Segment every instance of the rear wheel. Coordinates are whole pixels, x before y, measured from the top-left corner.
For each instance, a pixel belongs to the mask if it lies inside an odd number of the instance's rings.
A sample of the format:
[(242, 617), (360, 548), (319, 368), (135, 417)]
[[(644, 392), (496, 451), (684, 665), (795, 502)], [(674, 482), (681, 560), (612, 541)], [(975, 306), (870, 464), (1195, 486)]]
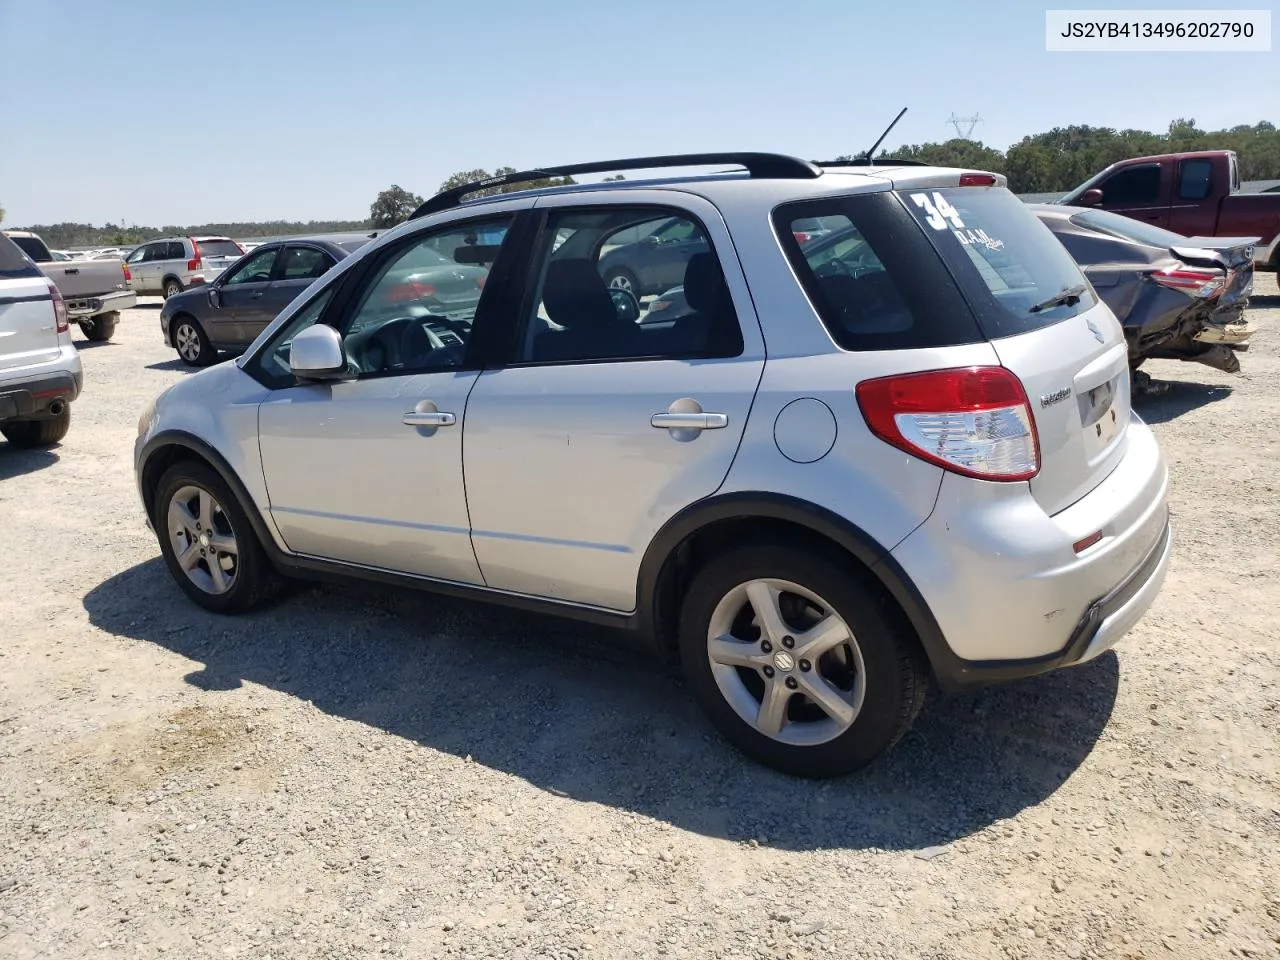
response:
[(723, 735), (754, 760), (784, 772), (807, 777), (834, 777), (865, 767), (893, 745), (909, 727), (923, 704), (927, 671), (910, 630), (879, 596), (827, 558), (784, 547), (759, 545), (738, 548), (711, 561), (696, 575), (683, 605), (679, 639), (685, 674), (710, 718)]
[(175, 278), (169, 278), (165, 280), (163, 287), (163, 295), (166, 300), (182, 292), (183, 288), (181, 283)]
[(153, 508), (153, 520), (165, 561), (176, 582), (195, 603), (213, 612), (231, 614), (251, 610), (277, 595), (284, 585), (257, 538), (247, 514), (227, 485), (217, 473), (202, 463), (183, 461), (168, 469), (159, 482)]
[(175, 319), (172, 340), (180, 358), (189, 365), (199, 367), (211, 365), (216, 359), (216, 351), (210, 343), (201, 325), (193, 317), (182, 315)]
[(119, 315), (118, 311), (97, 315), (87, 320), (81, 322), (81, 329), (87, 339), (93, 342), (108, 342), (115, 333)]
[(70, 406), (68, 403), (57, 416), (42, 420), (19, 421), (1, 426), (0, 433), (12, 444), (17, 447), (32, 449), (50, 446), (62, 440), (67, 434), (70, 424)]

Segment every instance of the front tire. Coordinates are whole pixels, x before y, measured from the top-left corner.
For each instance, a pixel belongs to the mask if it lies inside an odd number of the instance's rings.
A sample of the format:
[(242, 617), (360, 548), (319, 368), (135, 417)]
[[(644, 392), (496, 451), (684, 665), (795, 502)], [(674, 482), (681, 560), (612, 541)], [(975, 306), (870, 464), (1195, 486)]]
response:
[(217, 473), (200, 462), (182, 461), (168, 469), (159, 481), (152, 509), (152, 520), (166, 565), (174, 579), (193, 602), (214, 613), (235, 614), (252, 610), (278, 595), (284, 584), (258, 540), (248, 516), (232, 491)]
[(894, 745), (907, 730), (923, 705), (928, 671), (909, 627), (890, 603), (850, 573), (847, 564), (838, 565), (822, 556), (777, 545), (740, 546), (712, 560), (696, 575), (683, 603), (679, 633), (680, 652), (687, 680), (716, 728), (746, 755), (764, 765), (792, 775), (820, 778), (844, 775), (866, 766)]
[(71, 411), (70, 404), (64, 406), (63, 411), (54, 418), (13, 422), (0, 427), (0, 432), (13, 446), (26, 449), (37, 449), (51, 446), (61, 441), (69, 431)]
[(110, 340), (115, 333), (119, 316), (118, 311), (94, 316), (89, 320), (81, 323), (81, 329), (87, 339), (93, 342), (105, 342)]
[(208, 366), (216, 362), (216, 352), (199, 322), (190, 316), (182, 315), (174, 320), (172, 340), (181, 360), (189, 366), (198, 367)]

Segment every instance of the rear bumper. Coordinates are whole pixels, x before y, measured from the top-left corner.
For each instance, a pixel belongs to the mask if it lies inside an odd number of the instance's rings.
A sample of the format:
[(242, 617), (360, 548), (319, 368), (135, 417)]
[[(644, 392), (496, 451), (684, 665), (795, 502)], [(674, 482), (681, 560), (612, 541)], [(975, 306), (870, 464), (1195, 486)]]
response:
[(66, 302), (70, 320), (83, 320), (103, 313), (120, 311), (134, 307), (137, 302), (137, 294), (130, 290), (89, 297), (74, 298)]
[[(935, 513), (891, 553), (915, 586), (937, 624), (942, 642), (927, 651), (940, 684), (945, 690), (1035, 675), (1091, 659), (1113, 646), (1139, 620), (1158, 593), (1167, 569), (1171, 545), (1167, 499), (1168, 471), (1149, 428), (1135, 417), (1129, 429), (1127, 455), (1110, 475), (1082, 500), (1052, 517), (1039, 508), (1024, 485), (986, 483), (957, 477), (949, 495), (950, 474), (944, 481)], [(1077, 554), (1072, 545), (1100, 531), (1102, 539)]]
[[(56, 403), (69, 403), (77, 399), (82, 389), (83, 377), (80, 361), (74, 347), (65, 347), (61, 360), (20, 371), (4, 371), (5, 380), (0, 380), (0, 423), (16, 419), (39, 419), (54, 416), (57, 411)], [(69, 350), (71, 356), (64, 356)]]

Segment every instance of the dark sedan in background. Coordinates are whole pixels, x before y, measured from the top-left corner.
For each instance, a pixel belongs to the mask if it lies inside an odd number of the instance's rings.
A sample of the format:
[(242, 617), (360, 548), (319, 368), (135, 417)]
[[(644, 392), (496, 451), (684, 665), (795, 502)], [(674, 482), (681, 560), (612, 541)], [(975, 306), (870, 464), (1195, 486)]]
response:
[(1135, 371), (1147, 359), (1174, 359), (1202, 363), (1227, 372), (1239, 371), (1238, 351), (1244, 351), (1255, 326), (1243, 316), (1252, 288), (1256, 238), (1188, 237), (1108, 211), (1051, 204), (1031, 204), (1031, 208), (1079, 264), (1097, 292), (1120, 320), (1126, 336), (1135, 389), (1150, 389), (1150, 378)]
[(233, 263), (211, 284), (194, 287), (167, 299), (161, 311), (160, 322), (166, 345), (176, 349), (181, 360), (192, 366), (207, 366), (217, 361), (219, 350), (242, 351), (300, 293), (342, 259), (371, 240), (368, 234), (352, 234), (288, 239), (261, 244)]

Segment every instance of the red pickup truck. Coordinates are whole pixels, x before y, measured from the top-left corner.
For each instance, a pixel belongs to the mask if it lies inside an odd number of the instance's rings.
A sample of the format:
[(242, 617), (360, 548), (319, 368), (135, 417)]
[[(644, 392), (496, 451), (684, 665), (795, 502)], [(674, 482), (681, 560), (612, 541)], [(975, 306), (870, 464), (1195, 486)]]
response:
[(1257, 269), (1280, 270), (1280, 195), (1266, 193), (1240, 194), (1237, 158), (1235, 152), (1218, 150), (1142, 157), (1114, 163), (1066, 195), (1057, 203), (1086, 207), (1099, 207), (1188, 236), (1237, 237), (1259, 237), (1253, 256)]

